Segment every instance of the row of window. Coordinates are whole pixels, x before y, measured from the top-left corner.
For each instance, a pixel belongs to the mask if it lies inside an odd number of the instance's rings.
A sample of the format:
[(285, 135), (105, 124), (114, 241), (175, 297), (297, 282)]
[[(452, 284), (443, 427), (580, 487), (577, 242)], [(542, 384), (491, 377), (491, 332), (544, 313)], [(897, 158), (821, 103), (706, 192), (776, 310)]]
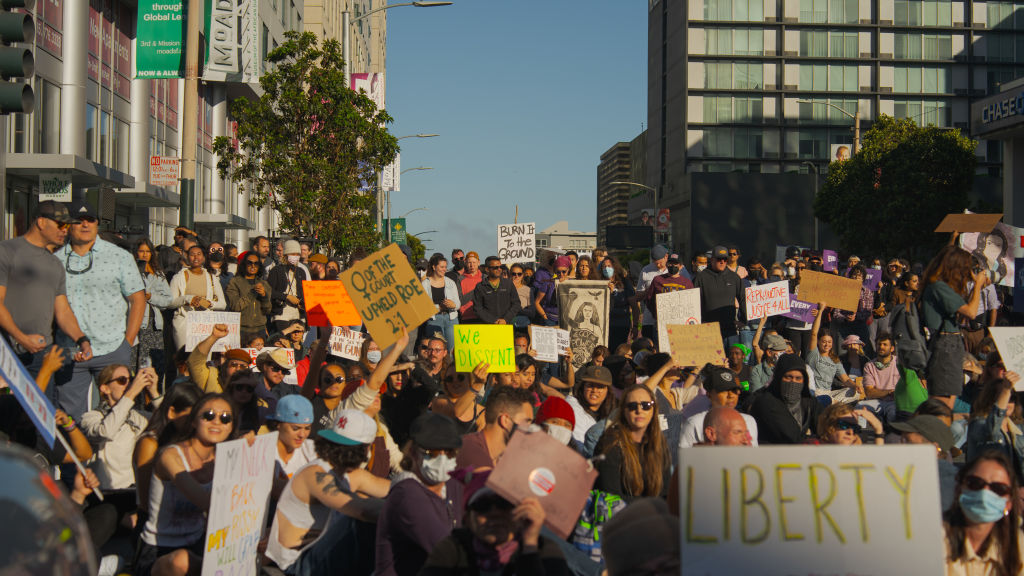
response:
[[(860, 57), (859, 44), (858, 32), (818, 30), (799, 31), (799, 55), (803, 57), (856, 58)], [(712, 55), (762, 56), (765, 52), (764, 29), (742, 29), (706, 28), (705, 33), (705, 54)], [(894, 59), (952, 60), (953, 56), (953, 34), (894, 33)], [(1024, 52), (1016, 49), (1024, 41), (1021, 37), (998, 35), (986, 35), (989, 46), (986, 51), (990, 59), (997, 60), (1016, 61)]]
[[(709, 62), (704, 62), (704, 89), (736, 89), (761, 90), (765, 84), (763, 64), (754, 62)], [(822, 91), (826, 90), (852, 92), (859, 91), (859, 67), (855, 65), (812, 63), (799, 65), (799, 90)], [(925, 66), (895, 65), (893, 89), (896, 93), (946, 94), (952, 92), (952, 68), (948, 66)], [(1007, 81), (1013, 78), (1012, 70), (1009, 74), (1000, 74), (1001, 81)], [(774, 86), (779, 83), (773, 80)]]
[[(703, 124), (743, 123), (750, 122), (764, 122), (764, 101), (759, 97), (704, 96), (703, 100)], [(857, 113), (857, 101), (853, 99), (822, 98), (802, 100), (798, 102), (798, 114), (795, 120), (816, 123), (827, 122), (835, 124), (853, 124), (853, 118)], [(921, 125), (933, 124), (946, 127), (950, 126), (950, 104), (944, 101), (934, 100), (923, 101), (914, 99), (901, 98), (893, 100), (895, 118), (913, 118)], [(769, 118), (778, 118), (778, 113), (772, 113)]]
[[(893, 23), (898, 26), (924, 26), (953, 27), (953, 2), (949, 0), (895, 0), (893, 7)], [(857, 24), (860, 20), (860, 0), (800, 0), (799, 23)], [(765, 12), (763, 0), (704, 0), (704, 19), (710, 21), (764, 22)], [(1024, 28), (1024, 4), (1012, 1), (988, 1), (986, 5), (987, 27), (991, 29), (1013, 29)], [(769, 12), (769, 16), (775, 16), (774, 10)]]

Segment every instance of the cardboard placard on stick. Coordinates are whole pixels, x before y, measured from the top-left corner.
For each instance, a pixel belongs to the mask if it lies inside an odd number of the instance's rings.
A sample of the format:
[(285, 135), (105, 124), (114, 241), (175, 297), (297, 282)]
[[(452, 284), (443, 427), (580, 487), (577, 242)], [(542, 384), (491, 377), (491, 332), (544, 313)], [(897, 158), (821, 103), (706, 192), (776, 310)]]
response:
[(719, 365), (725, 365), (726, 357), (719, 324), (715, 322), (691, 325), (669, 324), (666, 328), (667, 334), (670, 345), (670, 353), (674, 361), (681, 366), (693, 366), (699, 369), (708, 363)]
[(934, 231), (938, 233), (947, 232), (978, 232), (987, 233), (991, 232), (1002, 218), (1003, 214), (966, 214), (957, 213), (953, 214), (948, 214), (942, 221)]
[(327, 326), (329, 321), (331, 326), (358, 326), (363, 322), (342, 281), (303, 281), (303, 298), (307, 316), (307, 322), (309, 326)]
[(831, 307), (852, 312), (857, 311), (861, 292), (862, 282), (833, 274), (812, 271), (804, 269), (800, 273), (799, 296), (803, 302), (817, 303), (824, 302)]
[(397, 341), (403, 327), (411, 331), (435, 315), (437, 308), (424, 290), (420, 280), (397, 244), (392, 244), (366, 257), (354, 266), (342, 272), (340, 276), (365, 325), (373, 338), (382, 349), (388, 348)]

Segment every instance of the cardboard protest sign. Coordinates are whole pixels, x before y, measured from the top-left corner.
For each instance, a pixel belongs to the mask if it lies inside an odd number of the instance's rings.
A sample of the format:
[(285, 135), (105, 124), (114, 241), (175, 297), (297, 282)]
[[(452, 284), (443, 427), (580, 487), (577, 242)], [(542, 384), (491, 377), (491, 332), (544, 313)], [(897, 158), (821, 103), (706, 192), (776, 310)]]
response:
[[(1024, 327), (994, 327), (989, 327), (989, 332), (993, 339), (1007, 370), (1014, 372), (1020, 375), (1024, 375)], [(1015, 390), (1024, 390), (1024, 379), (1015, 383)]]
[(487, 479), (486, 485), (508, 501), (517, 504), (527, 497), (536, 497), (546, 513), (545, 525), (562, 538), (567, 538), (575, 526), (598, 473), (579, 453), (556, 440), (545, 432), (525, 432), (521, 430), (514, 433), (496, 466)]
[[(256, 365), (256, 360), (259, 355), (265, 352), (270, 352), (278, 349), (278, 347), (265, 347), (260, 349), (252, 348), (242, 348), (250, 355), (250, 369), (255, 372), (260, 372)], [(287, 384), (302, 385), (298, 381), (296, 370), (291, 370), (289, 374), (284, 376), (282, 381)], [(295, 357), (293, 349), (284, 348), (289, 361), (293, 364), (295, 363)]]
[(934, 231), (938, 233), (945, 232), (978, 232), (987, 233), (993, 230), (1002, 218), (1003, 214), (975, 214), (971, 213), (967, 214), (956, 213), (954, 214), (947, 214)]
[(717, 322), (705, 323), (707, 324), (687, 325), (671, 324), (667, 326), (667, 336), (670, 346), (670, 353), (674, 361), (681, 366), (693, 366), (700, 368), (709, 363), (717, 365), (725, 365), (726, 359), (720, 328)]
[(558, 362), (559, 356), (565, 355), (570, 345), (569, 331), (553, 327), (545, 327), (534, 325), (529, 325), (531, 347), (536, 353), (534, 359), (540, 362)]
[(436, 312), (436, 306), (423, 289), (421, 282), (397, 244), (391, 244), (367, 257), (341, 274), (340, 279), (344, 284), (370, 334), (383, 350), (395, 343), (401, 333), (402, 328), (413, 329), (432, 317)]
[(0, 371), (6, 383), (22, 408), (29, 417), (50, 448), (54, 446), (56, 435), (55, 412), (54, 407), (19, 360), (5, 339), (0, 337)]
[(355, 361), (359, 360), (362, 346), (365, 339), (365, 333), (349, 330), (345, 330), (340, 327), (333, 327), (329, 342), (329, 350), (331, 355)]
[(693, 289), (662, 293), (656, 295), (655, 302), (657, 313), (657, 325), (659, 336), (659, 352), (669, 353), (669, 341), (666, 327), (670, 324), (701, 324), (701, 311), (700, 288)]
[(278, 432), (256, 436), (251, 447), (246, 439), (222, 442), (216, 448), (216, 465), (213, 479), (201, 576), (255, 576), (258, 572), (258, 545), (263, 533), (266, 512), (274, 475)]
[(328, 321), (331, 326), (357, 326), (363, 323), (342, 281), (303, 281), (303, 296), (308, 326), (328, 326)]
[(459, 324), (454, 327), (455, 342), (453, 351), (457, 372), (471, 372), (478, 363), (489, 363), (488, 373), (516, 372), (515, 353), (513, 341), (513, 325)]
[(790, 293), (790, 311), (781, 316), (807, 323), (813, 323), (814, 317), (811, 312), (817, 309), (817, 305), (799, 300), (796, 295)]
[(992, 283), (1008, 287), (1014, 287), (1016, 259), (1024, 257), (1024, 249), (1019, 240), (1024, 233), (1024, 229), (1015, 227), (1004, 223), (998, 223), (990, 231), (979, 233), (969, 233), (961, 234), (959, 238), (960, 247), (970, 252), (974, 259), (981, 263), (988, 272), (989, 277)]
[(936, 455), (932, 445), (888, 445), (884, 446), (852, 446), (837, 450), (823, 450), (814, 446), (770, 447), (693, 447), (680, 449), (678, 470), (682, 573), (715, 576), (746, 574), (777, 576), (797, 574), (944, 574), (943, 535)]
[(760, 284), (746, 288), (746, 311), (748, 320), (753, 320), (783, 314), (790, 311), (789, 282), (784, 280), (776, 282)]
[(591, 359), (592, 349), (598, 345), (607, 345), (608, 339), (610, 293), (607, 281), (567, 281), (559, 284), (557, 288), (557, 295), (560, 312), (559, 316), (560, 327), (569, 331), (570, 337), (570, 346), (573, 352), (573, 369), (578, 370)]
[(823, 250), (822, 254), (823, 256), (822, 261), (824, 272), (832, 272), (838, 270), (838, 256), (837, 252), (830, 250)]
[(227, 336), (217, 341), (212, 348), (210, 352), (221, 352), (231, 349), (240, 347), (240, 312), (211, 311), (191, 311), (186, 313), (186, 351), (192, 351), (198, 343), (207, 338), (212, 333), (214, 324), (226, 324), (229, 332)]
[(825, 302), (832, 307), (852, 312), (856, 312), (859, 302), (862, 282), (837, 275), (811, 271), (805, 269), (800, 272), (799, 296), (803, 301), (816, 303)]
[(877, 290), (881, 280), (882, 275), (882, 271), (870, 268), (865, 271), (865, 277), (863, 281), (863, 286), (872, 292)]
[(497, 255), (503, 264), (522, 263), (531, 263), (536, 261), (535, 230), (535, 223), (520, 223), (516, 224), (497, 225)]

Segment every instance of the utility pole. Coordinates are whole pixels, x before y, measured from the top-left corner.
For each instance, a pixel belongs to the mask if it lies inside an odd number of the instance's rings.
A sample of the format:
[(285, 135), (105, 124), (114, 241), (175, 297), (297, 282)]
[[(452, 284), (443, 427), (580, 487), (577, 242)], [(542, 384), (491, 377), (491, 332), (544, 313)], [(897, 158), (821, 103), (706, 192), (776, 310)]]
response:
[(187, 27), (185, 52), (186, 64), (185, 68), (181, 155), (181, 176), (179, 218), (179, 225), (192, 230), (194, 222), (198, 102), (199, 31), (201, 24), (201, 0), (187, 0)]

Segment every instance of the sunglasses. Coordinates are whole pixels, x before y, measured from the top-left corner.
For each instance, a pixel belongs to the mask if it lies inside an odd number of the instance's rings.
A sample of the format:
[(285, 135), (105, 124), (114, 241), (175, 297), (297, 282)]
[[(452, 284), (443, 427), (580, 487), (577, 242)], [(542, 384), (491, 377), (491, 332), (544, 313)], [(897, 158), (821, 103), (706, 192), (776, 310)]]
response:
[(569, 272), (569, 270), (565, 269), (559, 269), (555, 271), (559, 274), (568, 274)]
[(71, 223), (65, 222), (60, 222), (56, 220), (51, 218), (47, 218), (47, 219), (52, 221), (55, 223), (59, 230), (66, 230), (71, 227)]
[(346, 377), (342, 375), (337, 376), (332, 377), (328, 376), (323, 377), (326, 384), (334, 383), (341, 384), (346, 382)]
[(268, 369), (273, 371), (278, 372), (286, 376), (290, 375), (291, 371), (278, 366), (275, 364), (268, 364), (267, 367)]
[(844, 431), (851, 430), (855, 432), (859, 432), (861, 428), (857, 423), (845, 420), (839, 420), (837, 424), (837, 428)]
[(457, 454), (457, 449), (421, 449), (423, 455), (427, 458), (434, 458), (441, 455), (445, 455), (451, 458), (455, 458)]
[(625, 404), (625, 408), (629, 411), (636, 412), (641, 411), (649, 411), (653, 409), (654, 405), (654, 401), (642, 401), (640, 402), (630, 402)]
[(738, 252), (729, 252), (729, 255), (732, 256), (737, 256), (738, 254)]
[(121, 376), (119, 377), (110, 379), (105, 383), (108, 385), (114, 383), (121, 385), (126, 385), (129, 381), (129, 376)]
[(231, 423), (233, 419), (233, 415), (229, 412), (223, 412), (218, 415), (215, 411), (209, 410), (201, 414), (202, 420), (209, 422), (213, 422), (219, 415), (219, 419), (222, 424), (227, 424)]
[(1011, 492), (1011, 488), (1008, 484), (1000, 482), (988, 482), (977, 476), (973, 475), (969, 475), (964, 478), (963, 484), (968, 490), (975, 491), (987, 488), (988, 490), (1001, 497), (1005, 497), (1009, 496)]
[(225, 249), (221, 248), (211, 248), (209, 251), (211, 254), (217, 252), (223, 253)]
[(511, 275), (515, 277), (518, 277), (523, 276), (523, 273), (521, 272), (511, 272)]

